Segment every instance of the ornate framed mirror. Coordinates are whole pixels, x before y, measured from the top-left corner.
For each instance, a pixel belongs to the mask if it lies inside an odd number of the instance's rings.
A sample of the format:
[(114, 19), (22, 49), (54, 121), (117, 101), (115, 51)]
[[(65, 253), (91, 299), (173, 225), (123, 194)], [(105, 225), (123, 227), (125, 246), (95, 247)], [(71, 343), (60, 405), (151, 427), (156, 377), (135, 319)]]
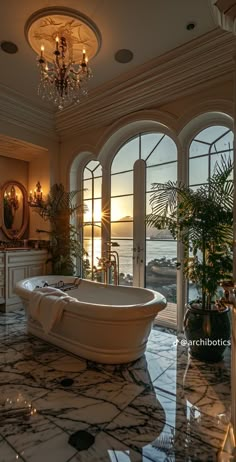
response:
[(8, 239), (20, 239), (24, 234), (26, 230), (28, 225), (29, 215), (29, 211), (27, 199), (27, 192), (23, 185), (16, 181), (7, 181), (2, 187), (2, 230)]

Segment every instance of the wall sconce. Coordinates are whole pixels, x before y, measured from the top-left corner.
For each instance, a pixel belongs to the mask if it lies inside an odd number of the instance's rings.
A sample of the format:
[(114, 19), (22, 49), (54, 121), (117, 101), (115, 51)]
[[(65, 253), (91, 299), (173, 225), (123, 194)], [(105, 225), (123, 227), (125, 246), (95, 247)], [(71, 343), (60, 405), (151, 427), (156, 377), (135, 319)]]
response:
[(4, 196), (4, 200), (7, 205), (12, 209), (12, 212), (14, 212), (19, 208), (19, 204), (18, 195), (16, 192), (14, 185), (12, 185), (11, 188), (10, 192), (7, 193), (5, 190)]
[(39, 207), (43, 202), (43, 192), (42, 187), (40, 183), (40, 181), (39, 180), (36, 184), (36, 189), (35, 187), (34, 192), (30, 191), (29, 196), (28, 202), (29, 206), (34, 207)]

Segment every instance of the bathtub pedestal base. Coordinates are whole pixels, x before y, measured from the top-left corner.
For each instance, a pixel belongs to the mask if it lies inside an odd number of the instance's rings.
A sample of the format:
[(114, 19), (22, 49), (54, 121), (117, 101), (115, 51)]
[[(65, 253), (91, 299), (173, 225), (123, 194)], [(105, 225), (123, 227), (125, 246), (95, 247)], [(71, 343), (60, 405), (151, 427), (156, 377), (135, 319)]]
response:
[(85, 359), (100, 363), (109, 364), (117, 364), (128, 363), (136, 360), (140, 358), (144, 354), (146, 349), (147, 341), (140, 345), (135, 348), (114, 350), (108, 350), (91, 347), (87, 345), (79, 343), (79, 341), (66, 338), (62, 335), (58, 334), (54, 329), (48, 334), (45, 333), (37, 322), (32, 320), (28, 322), (28, 334), (38, 337), (47, 342), (55, 345), (63, 349), (81, 357)]

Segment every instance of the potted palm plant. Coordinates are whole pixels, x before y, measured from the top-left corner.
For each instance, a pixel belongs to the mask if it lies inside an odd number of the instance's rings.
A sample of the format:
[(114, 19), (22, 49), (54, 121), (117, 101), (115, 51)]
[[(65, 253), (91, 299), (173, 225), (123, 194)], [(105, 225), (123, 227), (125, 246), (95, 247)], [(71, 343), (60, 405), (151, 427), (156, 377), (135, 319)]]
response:
[[(225, 298), (220, 293), (220, 286), (227, 282), (232, 281), (232, 273), (233, 259), (232, 254), (233, 232), (233, 183), (232, 178), (233, 166), (231, 161), (222, 158), (220, 163), (217, 163), (213, 174), (207, 183), (196, 189), (192, 189), (184, 184), (169, 182), (162, 184), (153, 184), (153, 190), (150, 201), (153, 210), (147, 217), (147, 223), (159, 229), (167, 228), (174, 238), (179, 240), (184, 244), (185, 254), (183, 265), (184, 274), (187, 280), (196, 286), (199, 294), (198, 298), (188, 302), (184, 320), (184, 330), (189, 346), (191, 355), (201, 360), (216, 361), (220, 360), (229, 341), (230, 335), (229, 307)], [(177, 267), (181, 267), (181, 263), (177, 263)]]
[(53, 274), (66, 275), (74, 275), (76, 270), (75, 262), (77, 257), (82, 258), (86, 253), (82, 247), (76, 227), (71, 224), (71, 218), (75, 212), (84, 208), (75, 201), (78, 191), (73, 191), (67, 192), (62, 184), (54, 184), (51, 188), (46, 200), (45, 201), (41, 201), (36, 205), (35, 210), (45, 221), (49, 221), (51, 226), (50, 232), (39, 228), (36, 232), (43, 233), (48, 233), (50, 237), (50, 257), (47, 261), (52, 263), (52, 270)]

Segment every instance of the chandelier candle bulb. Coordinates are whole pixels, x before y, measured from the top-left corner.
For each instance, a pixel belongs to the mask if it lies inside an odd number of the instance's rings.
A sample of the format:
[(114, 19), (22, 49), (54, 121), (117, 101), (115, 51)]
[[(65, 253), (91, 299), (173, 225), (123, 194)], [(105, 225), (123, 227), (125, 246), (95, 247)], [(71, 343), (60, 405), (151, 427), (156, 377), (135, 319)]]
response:
[(38, 88), (38, 95), (44, 99), (52, 102), (60, 110), (69, 105), (80, 102), (80, 96), (86, 96), (88, 93), (88, 82), (92, 76), (91, 69), (87, 66), (88, 61), (86, 53), (89, 49), (89, 58), (91, 59), (96, 55), (100, 48), (101, 44), (101, 35), (95, 23), (76, 10), (68, 10), (64, 7), (51, 7), (38, 11), (30, 16), (25, 26), (25, 32), (31, 47), (37, 52), (38, 56), (37, 60), (40, 73), (40, 80)]
[(57, 35), (56, 40), (56, 51), (58, 51), (59, 43), (59, 38)]

